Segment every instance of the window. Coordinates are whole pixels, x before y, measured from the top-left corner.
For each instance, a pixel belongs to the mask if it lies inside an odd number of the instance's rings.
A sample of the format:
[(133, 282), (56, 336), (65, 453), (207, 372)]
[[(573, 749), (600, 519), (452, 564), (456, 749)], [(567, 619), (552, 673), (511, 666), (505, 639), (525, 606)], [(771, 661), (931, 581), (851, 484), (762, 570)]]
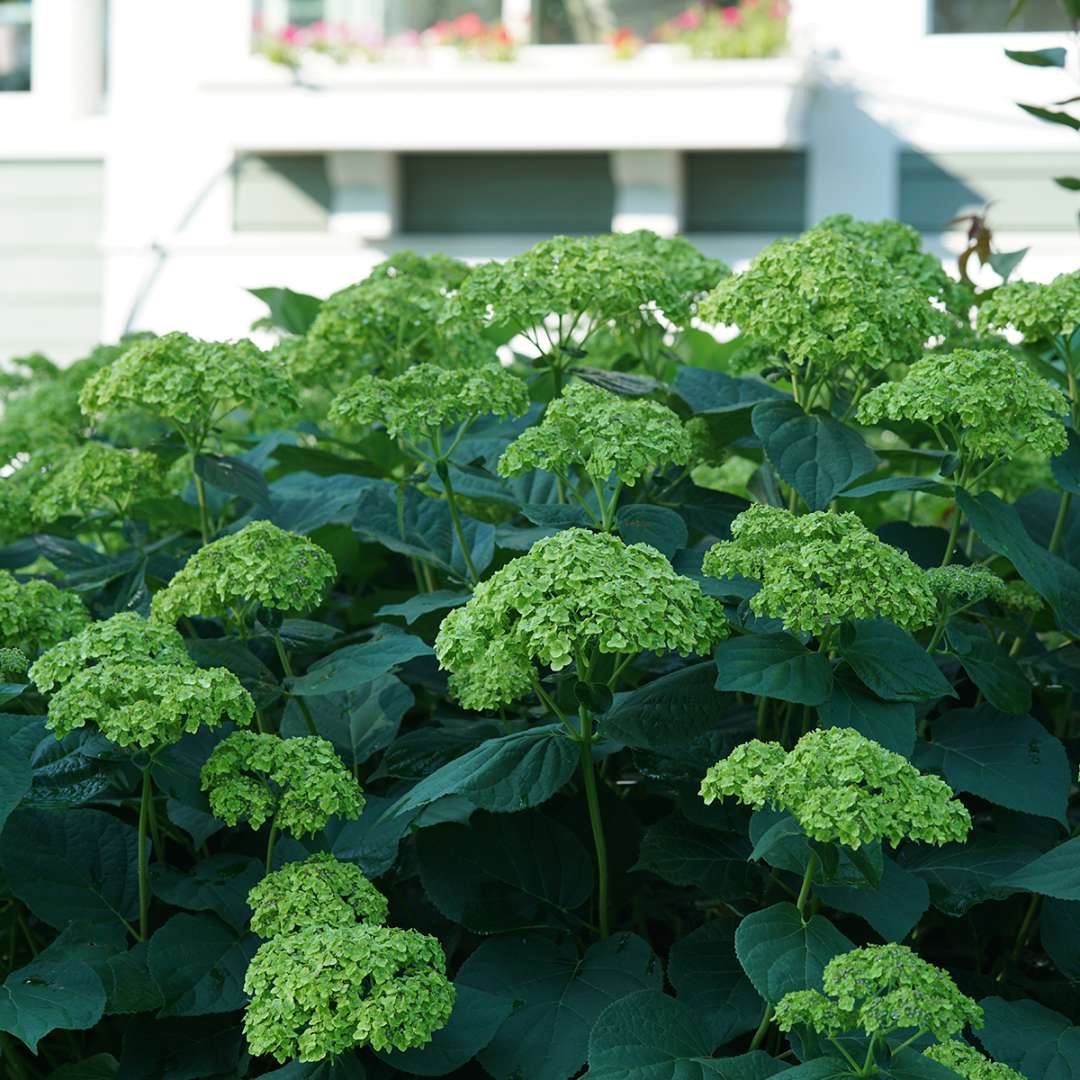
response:
[(450, 19), (468, 12), (475, 12), (486, 20), (496, 21), (501, 17), (502, 0), (256, 0), (256, 14), (261, 24), (270, 32), (289, 25), (302, 27), (323, 21), (335, 26), (345, 25), (355, 32), (390, 36), (411, 30), (422, 30), (441, 20)]
[(773, 151), (746, 151), (742, 152), (696, 152), (685, 155), (686, 232), (739, 233), (796, 233), (805, 229), (806, 155), (801, 152)]
[(295, 231), (314, 232), (327, 230), (331, 200), (331, 188), (327, 173), (325, 156), (320, 154), (247, 155), (238, 161), (235, 172), (234, 203), (234, 226), (237, 231)]
[(658, 26), (687, 8), (691, 0), (610, 0), (587, 2), (580, 0), (532, 0), (533, 38), (539, 43), (586, 43), (603, 41), (607, 33), (619, 27), (629, 27), (646, 40)]
[(31, 77), (31, 0), (0, 0), (0, 91), (26, 91), (30, 89)]
[(1016, 17), (1009, 23), (1008, 18), (1016, 0), (932, 0), (931, 29), (933, 33), (988, 33), (1054, 31), (1069, 29), (1069, 22), (1065, 14), (1061, 0), (1028, 0)]

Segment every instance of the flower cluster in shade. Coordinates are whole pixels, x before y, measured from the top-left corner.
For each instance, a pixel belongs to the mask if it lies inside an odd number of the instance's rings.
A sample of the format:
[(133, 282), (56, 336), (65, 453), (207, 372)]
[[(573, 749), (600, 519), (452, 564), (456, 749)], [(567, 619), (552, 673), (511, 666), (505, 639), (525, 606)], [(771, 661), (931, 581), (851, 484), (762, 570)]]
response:
[(861, 1031), (870, 1036), (885, 1036), (893, 1032), (911, 1029), (932, 1034), (939, 1039), (952, 1038), (968, 1025), (982, 1025), (983, 1010), (975, 1001), (960, 992), (947, 972), (923, 960), (907, 946), (894, 943), (857, 948), (833, 958), (824, 966), (823, 992), (811, 989), (788, 993), (776, 1006), (775, 1020), (782, 1031), (801, 1024), (828, 1038), (847, 1032)]
[(762, 349), (789, 366), (811, 363), (818, 377), (844, 371), (880, 370), (895, 362), (914, 362), (929, 338), (946, 330), (952, 318), (932, 306), (924, 290), (867, 244), (851, 240), (835, 229), (818, 227), (797, 238), (777, 240), (760, 252), (746, 270), (722, 281), (698, 306), (702, 319), (735, 326), (759, 347), (744, 354), (746, 364), (760, 363)]
[(930, 354), (912, 365), (902, 380), (881, 385), (868, 392), (856, 410), (859, 423), (872, 424), (884, 420), (921, 421), (950, 435), (946, 445), (973, 460), (1009, 459), (1026, 448), (1046, 456), (1060, 453), (1067, 445), (1067, 434), (1061, 418), (1067, 410), (1065, 398), (1058, 389), (1037, 374), (1024, 360), (1003, 349), (981, 350), (959, 349), (947, 354)]
[(330, 742), (316, 735), (282, 739), (275, 735), (238, 730), (224, 739), (214, 748), (201, 771), (201, 788), (208, 793), (211, 812), (232, 827), (244, 818), (253, 830), (270, 821), (280, 830), (298, 838), (322, 829), (333, 815), (349, 820), (359, 817), (366, 803), (360, 786), (347, 769)]
[(994, 1061), (958, 1038), (951, 1038), (926, 1048), (923, 1052), (924, 1056), (948, 1068), (966, 1080), (1025, 1080), (1024, 1075), (1003, 1063)]
[(33, 579), (21, 582), (7, 570), (0, 570), (0, 646), (18, 649), (30, 657), (77, 633), (90, 622), (90, 615), (79, 596), (73, 592), (63, 590), (43, 579)]
[(0, 678), (6, 680), (14, 678), (20, 678), (25, 676), (30, 662), (26, 655), (18, 648), (6, 648), (0, 648)]
[(678, 575), (661, 553), (644, 544), (626, 545), (615, 536), (571, 528), (537, 542), (527, 554), (512, 561), (478, 586), (468, 603), (450, 613), (442, 623), (434, 648), (442, 666), (450, 672), (450, 692), (466, 708), (480, 710), (506, 705), (529, 691), (538, 676), (538, 668), (562, 669), (595, 653), (634, 655), (646, 650), (655, 652), (702, 653), (729, 633), (720, 602), (703, 594), (697, 583)]
[(813, 730), (802, 737), (790, 752), (779, 743), (752, 740), (736, 747), (729, 755), (709, 768), (699, 790), (706, 804), (730, 796), (758, 810), (767, 805), (791, 813), (810, 839), (840, 844), (852, 848), (883, 839), (895, 846), (905, 839), (936, 844), (964, 840), (971, 827), (970, 814), (941, 778), (920, 772), (903, 757), (847, 727)]
[(1071, 336), (1080, 325), (1080, 270), (1061, 274), (1047, 284), (1019, 281), (1005, 284), (997, 288), (980, 304), (977, 315), (977, 326), (981, 329), (1003, 330), (1011, 327), (1018, 331), (1029, 341), (1041, 341), (1060, 336)]
[(218, 616), (239, 611), (252, 604), (278, 611), (307, 613), (320, 605), (328, 588), (338, 575), (333, 557), (326, 550), (304, 537), (281, 529), (267, 521), (254, 521), (235, 533), (207, 544), (194, 553), (185, 565), (152, 600), (152, 617), (157, 621), (172, 623), (184, 616)]
[(789, 631), (821, 635), (827, 628), (846, 621), (884, 617), (909, 630), (930, 624), (936, 615), (936, 601), (923, 572), (904, 552), (878, 539), (854, 513), (813, 512), (798, 517), (786, 510), (757, 503), (737, 516), (731, 527), (732, 540), (716, 544), (704, 555), (703, 572), (718, 578), (740, 575), (762, 582), (749, 603), (755, 614), (780, 618)]
[(651, 400), (626, 398), (585, 382), (575, 382), (548, 406), (542, 422), (524, 431), (502, 454), (497, 467), (500, 475), (512, 477), (539, 467), (565, 478), (571, 468), (580, 468), (597, 481), (605, 482), (613, 472), (622, 482), (632, 486), (661, 466), (686, 464), (692, 452), (691, 438), (678, 416), (666, 406)]
[(1007, 610), (1015, 614), (1026, 615), (1035, 615), (1044, 608), (1044, 601), (1037, 591), (1024, 580), (1018, 580), (1007, 582), (1003, 603)]
[(926, 572), (927, 583), (944, 610), (955, 612), (987, 600), (1004, 603), (1007, 593), (1006, 583), (995, 574), (981, 566), (962, 566), (954, 564), (931, 569)]
[(248, 968), (243, 989), (252, 997), (245, 1011), (244, 1030), (252, 1054), (271, 1054), (278, 1060), (318, 1061), (357, 1046), (369, 1045), (377, 1051), (403, 1050), (423, 1046), (448, 1022), (455, 1000), (455, 989), (445, 975), (445, 956), (438, 940), (416, 931), (385, 926), (388, 902), (356, 867), (322, 852), (268, 874), (248, 895), (254, 933), (268, 939), (259, 947)]
[(352, 425), (382, 424), (392, 438), (404, 437), (411, 440), (430, 439), (444, 427), (470, 422), (481, 415), (518, 416), (527, 411), (529, 405), (528, 386), (523, 380), (497, 365), (459, 371), (449, 370), (430, 363), (420, 363), (391, 378), (363, 375), (335, 398), (327, 416), (331, 422)]

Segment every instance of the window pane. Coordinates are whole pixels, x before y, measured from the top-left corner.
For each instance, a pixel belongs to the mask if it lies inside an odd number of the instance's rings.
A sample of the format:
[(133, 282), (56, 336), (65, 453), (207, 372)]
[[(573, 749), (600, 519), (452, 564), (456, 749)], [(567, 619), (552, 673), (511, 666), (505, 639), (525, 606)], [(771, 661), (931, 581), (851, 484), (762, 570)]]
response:
[(806, 155), (801, 152), (773, 151), (742, 151), (738, 152), (689, 152), (684, 159), (686, 187), (686, 232), (745, 233), (797, 233), (805, 227)]
[(581, 0), (533, 0), (534, 41), (544, 44), (601, 42), (607, 30), (628, 26), (644, 39), (648, 39), (659, 26), (688, 7), (691, 0), (609, 0), (605, 3), (586, 3)]
[(25, 91), (30, 89), (31, 55), (31, 0), (0, 0), (0, 91)]
[(1008, 16), (1015, 0), (934, 0), (932, 29), (936, 33), (1032, 32), (1040, 31), (1067, 30), (1069, 26), (1061, 0), (1029, 0), (1015, 19), (1007, 27)]

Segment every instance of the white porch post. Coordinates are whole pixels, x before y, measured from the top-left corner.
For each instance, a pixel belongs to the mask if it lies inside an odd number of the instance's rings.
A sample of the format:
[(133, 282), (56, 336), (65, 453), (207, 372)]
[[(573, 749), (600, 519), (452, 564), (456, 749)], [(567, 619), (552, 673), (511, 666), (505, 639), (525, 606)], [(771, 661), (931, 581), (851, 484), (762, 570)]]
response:
[(615, 208), (611, 229), (616, 232), (627, 232), (639, 229), (650, 229), (661, 235), (671, 236), (681, 231), (683, 220), (683, 190), (682, 159), (679, 152), (667, 150), (634, 150), (630, 151), (614, 151), (611, 155), (612, 172), (615, 185)]
[(327, 154), (327, 169), (332, 188), (332, 199), (329, 225), (330, 231), (370, 239), (386, 239), (397, 230), (398, 206), (397, 188), (398, 174), (396, 154), (380, 151), (334, 151)]
[(105, 20), (103, 0), (34, 0), (32, 14), (31, 63), (31, 88), (36, 102), (52, 114), (73, 117), (95, 112), (100, 107), (103, 88)]

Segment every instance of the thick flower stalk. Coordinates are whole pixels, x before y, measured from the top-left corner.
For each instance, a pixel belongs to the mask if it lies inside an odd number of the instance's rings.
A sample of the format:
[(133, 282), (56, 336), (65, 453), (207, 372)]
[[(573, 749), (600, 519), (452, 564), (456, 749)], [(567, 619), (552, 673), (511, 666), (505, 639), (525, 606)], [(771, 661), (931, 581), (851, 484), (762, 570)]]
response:
[(365, 924), (344, 927), (307, 929), (274, 937), (260, 946), (248, 968), (243, 989), (252, 997), (245, 1011), (244, 1030), (252, 1055), (270, 1054), (277, 1060), (318, 1061), (356, 1047), (368, 1046), (377, 1051), (405, 1050), (426, 1045), (435, 1031), (447, 1025), (455, 1000), (455, 989), (445, 974), (445, 956), (437, 939), (413, 930)]
[(9, 571), (0, 570), (0, 646), (19, 649), (29, 657), (35, 657), (42, 651), (79, 632), (90, 622), (90, 615), (78, 594), (63, 590), (42, 578), (20, 583)]
[(768, 805), (791, 814), (811, 839), (855, 848), (882, 839), (895, 846), (905, 839), (935, 844), (964, 840), (971, 827), (970, 814), (941, 778), (921, 773), (904, 758), (849, 728), (829, 728), (807, 732), (788, 753), (779, 743), (752, 740), (742, 744), (708, 770), (699, 791), (706, 804), (729, 796), (758, 810)]
[(203, 727), (214, 727), (227, 720), (242, 726), (252, 722), (255, 703), (234, 674), (224, 668), (198, 669), (188, 663), (182, 666), (165, 663), (100, 663), (75, 673), (51, 698), (46, 725), (58, 738), (87, 725), (95, 725), (103, 735), (118, 746), (157, 750), (178, 741), (183, 734), (196, 732)]
[(845, 621), (884, 617), (909, 630), (927, 625), (935, 619), (936, 601), (923, 572), (905, 553), (878, 539), (854, 513), (813, 512), (799, 517), (783, 509), (756, 503), (737, 517), (731, 527), (732, 540), (715, 544), (706, 554), (702, 565), (705, 573), (719, 578), (740, 575), (762, 582), (760, 590), (749, 601), (754, 614), (780, 618), (789, 631), (819, 635)]
[(994, 1061), (981, 1053), (973, 1047), (957, 1038), (951, 1038), (931, 1046), (923, 1051), (924, 1056), (948, 1068), (966, 1080), (1024, 1080), (1024, 1075), (1002, 1063)]
[(41, 693), (48, 693), (86, 669), (101, 664), (125, 664), (138, 666), (163, 665), (193, 670), (197, 667), (190, 658), (180, 634), (172, 627), (152, 622), (133, 612), (123, 612), (101, 621), (92, 622), (79, 632), (50, 648), (31, 667), (29, 676)]
[(450, 671), (450, 692), (466, 709), (485, 710), (509, 704), (536, 686), (541, 668), (560, 670), (577, 661), (580, 679), (585, 680), (599, 653), (632, 658), (643, 651), (703, 653), (728, 633), (721, 603), (703, 594), (696, 583), (677, 574), (664, 556), (646, 544), (625, 545), (617, 537), (571, 528), (537, 542), (527, 554), (512, 561), (478, 586), (469, 602), (444, 618), (434, 647), (441, 665)]
[(388, 902), (354, 864), (339, 861), (328, 853), (320, 852), (301, 862), (289, 863), (267, 875), (249, 891), (247, 902), (252, 911), (251, 930), (263, 939), (311, 928), (345, 928), (360, 923), (382, 926), (388, 916)]
[(1041, 342), (1070, 337), (1080, 325), (1080, 270), (1057, 275), (1050, 283), (1016, 281), (998, 287), (979, 305), (976, 325), (983, 330), (1003, 330), (1011, 328), (1020, 332), (1027, 342)]

